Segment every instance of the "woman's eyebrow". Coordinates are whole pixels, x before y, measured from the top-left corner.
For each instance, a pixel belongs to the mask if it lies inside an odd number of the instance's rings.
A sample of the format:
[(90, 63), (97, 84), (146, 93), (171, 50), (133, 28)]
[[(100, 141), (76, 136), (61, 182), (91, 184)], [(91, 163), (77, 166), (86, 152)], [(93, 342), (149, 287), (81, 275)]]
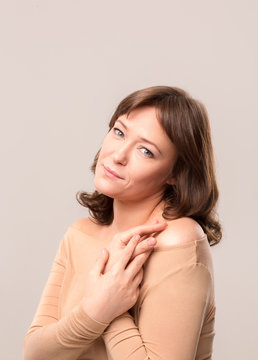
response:
[[(139, 135), (139, 139), (152, 145), (155, 147), (156, 147), (156, 148), (161, 155), (161, 152), (155, 143), (154, 143), (147, 139), (143, 137), (140, 137)], [(123, 120), (118, 119), (115, 121), (121, 123), (123, 127), (127, 130), (128, 129), (126, 125), (121, 121)]]

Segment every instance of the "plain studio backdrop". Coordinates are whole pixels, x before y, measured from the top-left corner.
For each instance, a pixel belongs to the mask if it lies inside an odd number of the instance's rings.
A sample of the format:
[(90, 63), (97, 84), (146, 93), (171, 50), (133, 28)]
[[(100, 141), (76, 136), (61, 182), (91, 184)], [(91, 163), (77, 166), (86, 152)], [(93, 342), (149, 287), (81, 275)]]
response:
[(7, 360), (22, 359), (22, 343), (33, 317), (59, 243), (68, 226), (79, 218), (88, 216), (88, 211), (76, 202), (75, 193), (79, 190), (93, 191), (93, 175), (89, 169), (107, 131), (109, 120), (119, 101), (134, 90), (156, 85), (165, 85), (181, 87), (203, 102), (207, 109), (210, 117), (220, 197), (218, 211), (223, 228), (223, 238), (220, 244), (211, 248), (214, 261), (217, 311), (214, 345), (214, 360), (229, 359), (240, 360), (257, 358), (258, 318), (257, 264), (258, 240), (256, 225), (258, 219), (257, 134), (257, 62), (258, 2), (249, 0), (142, 1), (32, 0), (0, 0), (1, 63), (0, 67), (1, 169), (1, 358)]

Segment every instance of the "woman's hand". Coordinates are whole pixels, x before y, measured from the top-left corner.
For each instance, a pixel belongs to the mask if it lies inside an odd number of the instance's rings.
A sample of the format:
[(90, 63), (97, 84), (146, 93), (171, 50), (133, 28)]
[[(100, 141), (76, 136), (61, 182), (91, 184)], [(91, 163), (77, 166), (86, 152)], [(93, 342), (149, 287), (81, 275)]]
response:
[[(129, 309), (135, 304), (139, 295), (139, 286), (142, 280), (143, 275), (143, 271), (142, 267), (152, 250), (149, 250), (139, 254), (132, 259), (132, 256), (140, 239), (140, 235), (134, 233), (136, 229), (141, 234), (152, 233), (160, 230), (164, 227), (159, 224), (153, 225), (143, 225), (129, 230), (120, 234), (123, 247), (119, 252), (119, 257), (116, 261), (106, 273), (104, 273), (105, 266), (109, 258), (109, 251), (103, 248), (103, 254), (100, 255), (92, 269), (88, 273), (86, 279), (85, 293), (82, 302), (83, 309), (88, 315), (97, 321), (108, 324), (115, 318)], [(118, 242), (118, 233), (114, 238), (114, 242)]]
[(159, 232), (165, 229), (168, 223), (164, 221), (165, 222), (157, 223), (153, 222), (152, 224), (142, 225), (137, 226), (129, 229), (129, 230), (116, 234), (106, 248), (109, 252), (109, 257), (104, 270), (103, 273), (105, 273), (111, 269), (113, 265), (117, 262), (120, 257), (123, 250), (132, 236), (137, 234), (142, 235), (132, 255), (131, 260), (135, 258), (138, 255), (150, 251), (152, 251), (157, 242), (155, 238), (148, 236), (155, 232)]

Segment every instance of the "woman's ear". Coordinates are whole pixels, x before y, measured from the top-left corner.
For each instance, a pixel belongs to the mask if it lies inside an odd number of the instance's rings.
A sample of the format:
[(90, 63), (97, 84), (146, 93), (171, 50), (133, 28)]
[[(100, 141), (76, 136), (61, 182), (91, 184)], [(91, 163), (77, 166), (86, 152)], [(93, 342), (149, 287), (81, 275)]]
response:
[(176, 185), (176, 178), (174, 177), (169, 178), (166, 182), (167, 184), (172, 185)]

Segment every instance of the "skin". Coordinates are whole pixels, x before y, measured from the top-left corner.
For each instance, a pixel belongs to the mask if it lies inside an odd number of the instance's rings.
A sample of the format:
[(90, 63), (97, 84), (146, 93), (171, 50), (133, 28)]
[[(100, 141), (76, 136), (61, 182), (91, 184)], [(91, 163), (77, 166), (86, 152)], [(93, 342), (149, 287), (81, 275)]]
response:
[[(123, 115), (119, 117), (113, 127), (106, 136), (103, 142), (95, 172), (94, 185), (98, 191), (113, 198), (114, 219), (111, 225), (98, 227), (98, 236), (107, 239), (107, 247), (97, 260), (95, 265), (89, 273), (86, 280), (85, 295), (82, 302), (86, 313), (99, 322), (108, 323), (134, 305), (139, 295), (139, 288), (143, 275), (143, 265), (149, 256), (156, 242), (150, 244), (148, 239), (151, 234), (163, 231), (168, 224), (162, 220), (162, 211), (164, 204), (161, 200), (166, 184), (175, 184), (175, 179), (170, 175), (177, 158), (177, 150), (158, 121), (154, 107), (144, 107), (133, 111), (129, 116)], [(103, 164), (118, 173), (121, 178), (113, 178), (105, 172)], [(143, 137), (153, 142), (155, 146), (138, 138)], [(139, 235), (138, 241), (134, 236)], [(158, 224), (153, 223), (160, 220)]]
[[(113, 205), (114, 219), (110, 226), (103, 228), (104, 233), (110, 237), (118, 232), (126, 230), (137, 225), (149, 223), (155, 219), (163, 220), (161, 215), (164, 204), (161, 199), (166, 183), (173, 184), (177, 181), (171, 175), (172, 170), (177, 158), (177, 151), (175, 146), (167, 135), (157, 119), (154, 107), (144, 107), (139, 109), (135, 109), (129, 116), (123, 115), (119, 117), (113, 127), (106, 136), (103, 142), (96, 168), (94, 182), (95, 188), (102, 193), (111, 197), (114, 199)], [(104, 171), (103, 164), (108, 166), (119, 174), (124, 179), (116, 179), (108, 177)], [(142, 136), (155, 143), (161, 152), (160, 154), (154, 146), (138, 139)], [(127, 127), (127, 131), (125, 128), (118, 120), (121, 120)], [(152, 152), (155, 157), (150, 157), (148, 151)]]

